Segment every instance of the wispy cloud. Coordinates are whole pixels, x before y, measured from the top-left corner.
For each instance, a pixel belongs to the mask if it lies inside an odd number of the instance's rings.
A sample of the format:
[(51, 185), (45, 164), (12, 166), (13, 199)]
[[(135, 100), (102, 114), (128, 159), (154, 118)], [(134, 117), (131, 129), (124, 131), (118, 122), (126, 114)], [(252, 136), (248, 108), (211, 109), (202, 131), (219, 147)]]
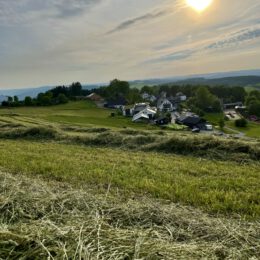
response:
[(141, 16), (130, 19), (123, 22), (107, 33), (107, 34), (111, 34), (119, 31), (127, 29), (132, 26), (138, 23), (143, 23), (148, 22), (157, 18), (165, 15), (170, 12), (166, 11), (168, 10), (164, 10), (160, 11), (147, 13)]
[(67, 17), (74, 16), (80, 14), (90, 8), (91, 8), (91, 6), (99, 4), (102, 1), (100, 0), (73, 0), (75, 1), (67, 0), (56, 0), (54, 4), (58, 12), (58, 16), (63, 17)]
[(221, 39), (205, 47), (205, 49), (220, 49), (238, 45), (239, 44), (240, 44), (247, 41), (253, 40), (260, 37), (260, 27), (258, 28), (248, 28), (232, 33), (226, 37), (223, 37), (223, 39)]
[(117, 32), (128, 29), (137, 24), (143, 24), (155, 20), (159, 18), (170, 14), (173, 15), (181, 11), (182, 9), (187, 7), (186, 5), (179, 0), (175, 0), (169, 5), (164, 6), (164, 8), (160, 10), (155, 10), (133, 18), (122, 22), (113, 29), (107, 32), (107, 34), (111, 34)]
[(0, 21), (2, 25), (4, 24), (9, 25), (30, 22), (35, 19), (36, 20), (50, 18), (67, 18), (79, 15), (89, 10), (93, 6), (99, 4), (102, 0), (47, 0), (44, 1), (40, 0), (18, 0), (20, 1), (12, 0), (0, 0)]
[(151, 59), (145, 62), (151, 63), (175, 61), (184, 60), (189, 58), (196, 54), (206, 52), (206, 51), (223, 50), (223, 49), (237, 46), (246, 42), (249, 42), (256, 39), (260, 38), (260, 27), (250, 27), (237, 31), (236, 31), (227, 35), (222, 35), (218, 40), (212, 41), (213, 42), (206, 45), (202, 45), (198, 47), (197, 46), (192, 48), (180, 50), (166, 55), (161, 56), (157, 58)]

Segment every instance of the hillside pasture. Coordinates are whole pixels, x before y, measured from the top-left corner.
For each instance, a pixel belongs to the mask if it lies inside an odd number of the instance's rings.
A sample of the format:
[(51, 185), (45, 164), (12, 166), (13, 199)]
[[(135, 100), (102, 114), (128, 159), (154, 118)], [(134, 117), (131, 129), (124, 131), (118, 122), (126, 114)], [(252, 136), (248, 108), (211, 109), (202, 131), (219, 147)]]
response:
[(111, 112), (116, 114), (116, 110), (102, 108), (98, 108), (93, 102), (89, 101), (79, 101), (77, 102), (71, 102), (67, 104), (63, 105), (54, 106), (48, 107), (22, 107), (16, 108), (0, 109), (0, 120), (2, 116), (9, 117), (15, 117), (16, 120), (24, 120), (25, 118), (29, 118), (36, 121), (43, 120), (50, 123), (55, 123), (71, 125), (90, 126), (95, 126), (115, 128), (125, 128), (123, 127), (151, 129), (154, 128), (148, 125), (139, 123), (140, 124), (133, 123), (130, 118), (125, 117), (116, 115), (115, 117), (111, 117)]
[[(0, 259), (148, 259), (258, 259), (260, 255), (259, 241), (260, 195), (259, 161), (260, 157), (259, 140), (235, 139), (191, 134), (187, 132), (169, 131), (140, 124), (133, 125), (130, 119), (120, 117), (110, 118), (111, 110), (97, 108), (92, 102), (74, 102), (63, 106), (7, 109), (0, 109)], [(100, 119), (94, 119), (93, 115)]]

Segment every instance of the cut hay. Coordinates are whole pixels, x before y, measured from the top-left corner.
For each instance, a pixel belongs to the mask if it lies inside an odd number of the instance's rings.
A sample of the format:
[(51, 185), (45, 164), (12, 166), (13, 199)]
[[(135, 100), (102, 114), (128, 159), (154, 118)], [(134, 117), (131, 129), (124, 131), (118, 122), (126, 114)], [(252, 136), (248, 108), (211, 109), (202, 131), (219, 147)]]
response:
[(18, 175), (12, 175), (0, 172), (0, 259), (130, 259), (260, 259), (260, 222), (248, 222), (241, 219), (232, 219), (211, 216), (193, 208), (185, 207), (165, 201), (133, 196), (126, 198), (118, 190), (118, 196), (111, 196), (108, 189), (104, 195), (86, 187), (74, 188), (64, 183), (45, 182), (40, 179), (33, 179)]

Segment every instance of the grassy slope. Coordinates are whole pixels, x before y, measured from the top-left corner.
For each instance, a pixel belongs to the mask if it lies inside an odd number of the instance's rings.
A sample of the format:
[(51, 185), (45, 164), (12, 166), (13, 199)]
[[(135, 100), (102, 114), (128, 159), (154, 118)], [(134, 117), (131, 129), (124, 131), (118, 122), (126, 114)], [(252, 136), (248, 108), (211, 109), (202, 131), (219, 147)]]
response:
[[(36, 136), (32, 139), (0, 140), (0, 259), (18, 259), (26, 256), (30, 259), (82, 259), (199, 259), (203, 258), (218, 259), (245, 259), (260, 256), (257, 242), (260, 236), (258, 230), (259, 225), (256, 221), (260, 215), (259, 200), (260, 194), (259, 163), (256, 159), (236, 162), (205, 159), (189, 155), (183, 156), (163, 153), (163, 146), (161, 153), (136, 151), (121, 149), (115, 145), (111, 148), (100, 148), (87, 146), (89, 137), (98, 139), (98, 134), (93, 132), (88, 126), (105, 127), (113, 126), (117, 130), (108, 132), (107, 138), (117, 135), (129, 142), (129, 136), (138, 134), (131, 145), (139, 146), (153, 138), (140, 132), (121, 133), (122, 122), (126, 122), (127, 126), (133, 125), (127, 119), (117, 118), (109, 118), (110, 111), (98, 109), (89, 103), (79, 102), (57, 107), (5, 109), (0, 110), (0, 133), (37, 125), (44, 127), (51, 125), (61, 131), (62, 138), (47, 141), (44, 136)], [(185, 145), (185, 141), (178, 142), (178, 134), (172, 133), (175, 138), (169, 144), (171, 149), (178, 146)], [(70, 135), (81, 138), (77, 144), (62, 144)], [(246, 146), (242, 143), (237, 145), (237, 157)], [(58, 123), (68, 124), (67, 132), (62, 131)], [(155, 131), (153, 135), (168, 140), (168, 134), (161, 135)], [(100, 118), (97, 122), (92, 118), (93, 114)], [(188, 137), (190, 141), (195, 140), (193, 136)], [(224, 143), (219, 149), (226, 149)], [(213, 154), (219, 150), (209, 150)], [(206, 213), (224, 213), (210, 215)], [(205, 144), (201, 144), (202, 151)]]
[(65, 105), (56, 106), (48, 107), (26, 107), (6, 109), (0, 109), (0, 116), (3, 115), (17, 114), (21, 116), (28, 117), (38, 120), (38, 119), (42, 119), (48, 122), (86, 126), (91, 125), (105, 127), (121, 128), (123, 127), (140, 128), (149, 129), (152, 127), (142, 124), (137, 124), (132, 122), (130, 117), (128, 118), (117, 116), (114, 118), (110, 116), (113, 111), (108, 109), (101, 109), (96, 107), (94, 103), (86, 101), (82, 101), (80, 102), (71, 102)]
[[(226, 126), (228, 126), (230, 128), (235, 130), (236, 131), (244, 133), (246, 136), (254, 138), (260, 138), (260, 124), (259, 124), (252, 122), (248, 122), (248, 126), (245, 128), (240, 128), (235, 126), (234, 121), (226, 121)], [(220, 119), (223, 118), (223, 114), (221, 113), (215, 113), (211, 114), (206, 114), (205, 119), (217, 126)]]
[[(57, 123), (70, 125), (89, 126), (93, 126), (115, 128), (119, 128), (128, 127), (138, 129), (147, 129), (152, 130), (157, 128), (144, 124), (137, 124), (132, 122), (130, 118), (126, 118), (121, 116), (117, 116), (114, 118), (110, 116), (113, 111), (109, 109), (103, 109), (97, 108), (94, 103), (85, 101), (79, 102), (72, 102), (68, 104), (64, 105), (49, 107), (37, 107), (31, 108), (26, 107), (6, 109), (0, 109), (0, 120), (2, 115), (3, 116), (15, 114), (19, 115), (19, 117), (14, 117), (16, 122), (18, 121), (22, 121), (22, 123), (29, 118), (34, 121), (45, 120), (39, 123), (44, 123), (44, 121), (51, 123)], [(244, 133), (249, 137), (260, 137), (260, 125), (250, 122), (247, 128), (243, 129), (237, 128), (230, 122), (226, 124), (233, 129), (240, 131)], [(223, 114), (219, 113), (214, 114), (206, 114), (205, 119), (217, 126), (220, 118), (223, 118)]]
[(168, 199), (174, 202), (180, 202), (189, 205), (198, 206), (210, 212), (235, 213), (255, 217), (260, 215), (260, 208), (258, 204), (259, 192), (259, 164), (241, 165), (230, 162), (213, 162), (209, 160), (201, 160), (196, 158), (173, 155), (166, 155), (153, 153), (135, 152), (130, 152), (119, 150), (93, 148), (53, 143), (42, 143), (27, 141), (6, 141), (0, 141), (0, 165), (3, 170), (15, 173), (21, 172), (67, 182), (77, 184), (87, 183), (101, 188), (106, 188), (111, 184), (113, 188), (120, 188), (126, 192), (147, 193), (155, 197)]
[(236, 127), (234, 123), (235, 122), (229, 121), (225, 124), (229, 127), (240, 132), (244, 133), (246, 136), (254, 138), (260, 138), (260, 124), (252, 122), (248, 122), (248, 126), (243, 128), (244, 127)]
[(248, 222), (238, 219), (230, 219), (211, 216), (195, 209), (159, 200), (152, 200), (145, 197), (136, 197), (128, 198), (119, 193), (115, 197), (107, 192), (103, 193), (85, 186), (80, 189), (71, 187), (65, 183), (60, 183), (49, 180), (46, 182), (39, 178), (28, 178), (22, 175), (14, 176), (0, 172), (0, 218), (1, 222), (0, 229), (0, 259), (100, 259), (127, 260), (136, 259), (153, 260), (176, 259), (258, 259), (259, 253), (259, 222)]

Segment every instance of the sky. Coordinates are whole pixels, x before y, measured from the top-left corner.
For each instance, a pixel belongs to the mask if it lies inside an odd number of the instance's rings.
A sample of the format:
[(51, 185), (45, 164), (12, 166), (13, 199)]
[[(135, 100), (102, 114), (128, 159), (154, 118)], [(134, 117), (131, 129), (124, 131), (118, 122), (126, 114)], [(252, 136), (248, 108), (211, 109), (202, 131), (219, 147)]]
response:
[(260, 0), (213, 0), (213, 4), (202, 12), (198, 12), (186, 4), (186, 0), (34, 0), (0, 0), (0, 89), (67, 84), (77, 81), (84, 83), (92, 83), (107, 82), (115, 78), (126, 80), (141, 79), (239, 70), (260, 68)]

